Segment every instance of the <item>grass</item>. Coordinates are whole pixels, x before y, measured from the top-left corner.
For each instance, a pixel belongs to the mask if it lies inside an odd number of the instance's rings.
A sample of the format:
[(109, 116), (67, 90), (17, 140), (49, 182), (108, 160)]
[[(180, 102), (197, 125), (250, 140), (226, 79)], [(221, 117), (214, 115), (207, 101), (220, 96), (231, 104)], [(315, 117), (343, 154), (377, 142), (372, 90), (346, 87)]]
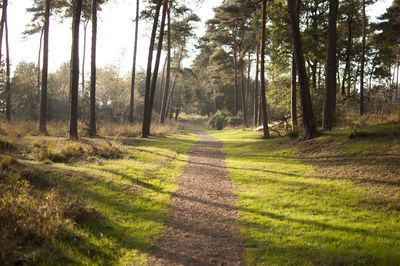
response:
[[(148, 254), (164, 230), (167, 221), (171, 195), (177, 189), (176, 178), (182, 171), (187, 159), (187, 154), (198, 138), (192, 134), (182, 132), (166, 136), (154, 136), (148, 139), (118, 137), (118, 150), (124, 151), (117, 157), (99, 154), (99, 150), (103, 150), (112, 145), (113, 151), (109, 153), (114, 155), (114, 140), (108, 138), (92, 140), (84, 139), (76, 143), (53, 137), (22, 136), (14, 141), (17, 149), (11, 157), (3, 157), (4, 170), (0, 171), (0, 221), (10, 226), (1, 228), (8, 233), (0, 235), (0, 260), (0, 264), (11, 264), (20, 263), (53, 265), (76, 264), (86, 265), (91, 264), (146, 264)], [(50, 146), (56, 154), (57, 152), (69, 160), (52, 160), (51, 156), (42, 160), (34, 155), (40, 150), (49, 150)], [(47, 228), (46, 233), (41, 228)], [(15, 157), (17, 162), (12, 164)]]
[(357, 128), (362, 137), (348, 138), (352, 130), (329, 132), (314, 140), (299, 143), (288, 138), (276, 138), (269, 140), (260, 140), (260, 133), (238, 130), (211, 132), (213, 136), (225, 141), (223, 149), (238, 200), (239, 219), (238, 223), (246, 246), (245, 259), (249, 265), (365, 265), (400, 265), (400, 178), (398, 174), (400, 166), (400, 127), (397, 123), (377, 126)]

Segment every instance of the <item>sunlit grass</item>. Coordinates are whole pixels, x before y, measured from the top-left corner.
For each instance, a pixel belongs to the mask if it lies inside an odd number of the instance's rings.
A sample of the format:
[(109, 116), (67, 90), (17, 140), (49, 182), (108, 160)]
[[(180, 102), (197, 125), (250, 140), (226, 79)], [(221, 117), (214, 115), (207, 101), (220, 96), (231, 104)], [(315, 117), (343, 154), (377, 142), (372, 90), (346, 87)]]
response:
[[(377, 209), (365, 203), (370, 202), (365, 191), (371, 187), (355, 186), (352, 180), (344, 178), (340, 179), (329, 176), (322, 176), (318, 166), (312, 162), (302, 163), (303, 152), (299, 148), (307, 145), (290, 145), (291, 139), (277, 138), (270, 140), (261, 140), (258, 133), (240, 130), (227, 131), (213, 132), (212, 135), (224, 141), (223, 151), (227, 156), (226, 160), (238, 199), (237, 206), (239, 210), (239, 224), (246, 247), (246, 261), (251, 265), (304, 265), (320, 264), (325, 265), (348, 264), (363, 264), (396, 265), (400, 264), (400, 209)], [(369, 139), (368, 142), (348, 140), (347, 132), (336, 132), (322, 137), (317, 141), (336, 147), (337, 155), (349, 153), (358, 155), (352, 160), (359, 160), (364, 154), (359, 152), (371, 147), (371, 151), (376, 151), (378, 143), (374, 143), (374, 139)], [(377, 130), (365, 129), (373, 133)], [(349, 177), (355, 173), (347, 173)]]
[[(76, 160), (65, 163), (50, 162), (45, 164), (28, 156), (18, 160), (19, 164), (17, 171), (28, 169), (33, 172), (33, 184), (47, 184), (37, 189), (47, 189), (47, 186), (56, 188), (75, 198), (80, 198), (84, 200), (86, 208), (95, 210), (99, 214), (94, 218), (75, 223), (71, 231), (61, 233), (52, 241), (39, 242), (31, 246), (22, 245), (20, 249), (27, 261), (52, 265), (77, 264), (87, 265), (138, 264), (146, 264), (148, 254), (165, 228), (169, 215), (169, 210), (171, 203), (171, 195), (177, 188), (176, 179), (182, 171), (184, 166), (187, 162), (187, 154), (198, 138), (194, 134), (183, 133), (161, 137), (152, 137), (148, 139), (132, 138), (120, 138), (120, 147), (124, 152), (120, 158), (112, 160), (98, 157), (94, 160), (81, 156)], [(27, 141), (32, 144), (27, 149), (41, 148), (43, 143), (51, 142), (64, 148), (64, 139), (59, 143), (52, 137), (35, 137)], [(96, 145), (107, 144), (107, 140), (100, 139), (95, 141)], [(77, 143), (73, 145), (84, 145)]]

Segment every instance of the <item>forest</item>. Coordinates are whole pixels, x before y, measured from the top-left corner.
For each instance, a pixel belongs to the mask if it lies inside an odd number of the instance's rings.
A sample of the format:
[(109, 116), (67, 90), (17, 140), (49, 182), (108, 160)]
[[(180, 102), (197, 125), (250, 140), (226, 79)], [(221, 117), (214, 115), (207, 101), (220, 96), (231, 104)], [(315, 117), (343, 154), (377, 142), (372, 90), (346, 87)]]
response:
[[(29, 6), (20, 5), (29, 21), (19, 39), (38, 40), (38, 49), (29, 50), (36, 60), (14, 61), (13, 24), (16, 15), (8, 11), (18, 0), (0, 0), (1, 13), (0, 28), (0, 265), (63, 265), (67, 264), (152, 265), (399, 265), (400, 261), (400, 99), (399, 79), (400, 49), (400, 0), (223, 0), (214, 2), (207, 0), (135, 0), (130, 11), (132, 35), (130, 69), (117, 62), (127, 57), (124, 50), (114, 64), (98, 64), (104, 56), (99, 49), (100, 39), (109, 9), (126, 7), (122, 0), (29, 0)], [(60, 29), (59, 25), (69, 23), (70, 50), (49, 49), (52, 39)], [(51, 64), (52, 57), (68, 54), (69, 60), (56, 66)], [(212, 14), (205, 14), (204, 8), (212, 4)], [(379, 4), (387, 7), (381, 14), (377, 10)]]

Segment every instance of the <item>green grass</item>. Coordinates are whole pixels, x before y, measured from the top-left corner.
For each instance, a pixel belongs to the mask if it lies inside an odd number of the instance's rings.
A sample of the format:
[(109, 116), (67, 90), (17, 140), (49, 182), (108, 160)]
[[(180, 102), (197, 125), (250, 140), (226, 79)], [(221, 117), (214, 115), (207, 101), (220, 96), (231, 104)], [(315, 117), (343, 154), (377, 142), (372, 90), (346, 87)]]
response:
[[(375, 152), (383, 152), (385, 148), (397, 143), (395, 139), (387, 136), (399, 136), (400, 129), (399, 125), (384, 125), (377, 127), (364, 128), (359, 130), (378, 136), (365, 139), (349, 140), (347, 131), (335, 131), (312, 141), (298, 144), (286, 138), (276, 138), (269, 140), (260, 140), (260, 134), (249, 131), (235, 130), (212, 132), (212, 136), (224, 141), (224, 152), (238, 201), (239, 218), (238, 222), (246, 248), (245, 259), (249, 265), (349, 265), (400, 265), (400, 208), (373, 208), (375, 198), (370, 198), (368, 193), (372, 190), (380, 188), (380, 184), (371, 182), (360, 184), (352, 179), (354, 172), (344, 173), (344, 179), (320, 171), (325, 167), (310, 155), (320, 154), (322, 149), (330, 147), (326, 160), (343, 157), (347, 160), (339, 163), (355, 165)], [(398, 194), (392, 195), (399, 203), (400, 193), (396, 190)], [(399, 184), (398, 180), (393, 182), (393, 187), (398, 188)], [(397, 158), (397, 167), (394, 171), (399, 172), (400, 165)], [(381, 200), (389, 195), (378, 196), (374, 195)], [(384, 136), (378, 135), (385, 132)]]
[(83, 265), (146, 264), (148, 254), (165, 228), (169, 215), (169, 210), (171, 203), (171, 194), (177, 189), (176, 178), (180, 175), (187, 160), (187, 154), (198, 139), (195, 135), (182, 133), (165, 137), (152, 137), (148, 139), (124, 138), (120, 147), (126, 151), (124, 158), (116, 160), (108, 160), (100, 159), (79, 161), (71, 163), (56, 163), (46, 164), (28, 159), (19, 160), (20, 168), (25, 168), (34, 173), (35, 182), (43, 186), (55, 187), (62, 191), (66, 191), (68, 196), (75, 198), (83, 198), (88, 209), (93, 208), (98, 212), (95, 217), (84, 219), (84, 222), (76, 223), (71, 232), (65, 232), (52, 242), (41, 245), (33, 245), (37, 248), (23, 247), (24, 256), (27, 260), (36, 264), (57, 265), (71, 264), (76, 265)]

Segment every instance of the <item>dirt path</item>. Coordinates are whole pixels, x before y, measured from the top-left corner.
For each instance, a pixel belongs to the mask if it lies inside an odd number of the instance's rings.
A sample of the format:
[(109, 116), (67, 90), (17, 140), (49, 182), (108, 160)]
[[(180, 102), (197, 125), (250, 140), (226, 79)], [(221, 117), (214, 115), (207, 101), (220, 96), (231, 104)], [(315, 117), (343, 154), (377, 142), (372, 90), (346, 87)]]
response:
[(153, 253), (150, 265), (245, 265), (242, 258), (244, 250), (239, 231), (236, 225), (237, 212), (235, 208), (235, 197), (232, 192), (231, 180), (226, 177), (227, 173), (223, 155), (221, 151), (222, 143), (190, 124), (184, 124), (184, 126), (193, 130), (201, 139), (194, 147), (190, 155), (189, 161), (178, 181), (181, 188), (173, 196), (173, 206), (171, 212), (171, 216), (166, 233), (158, 243)]

